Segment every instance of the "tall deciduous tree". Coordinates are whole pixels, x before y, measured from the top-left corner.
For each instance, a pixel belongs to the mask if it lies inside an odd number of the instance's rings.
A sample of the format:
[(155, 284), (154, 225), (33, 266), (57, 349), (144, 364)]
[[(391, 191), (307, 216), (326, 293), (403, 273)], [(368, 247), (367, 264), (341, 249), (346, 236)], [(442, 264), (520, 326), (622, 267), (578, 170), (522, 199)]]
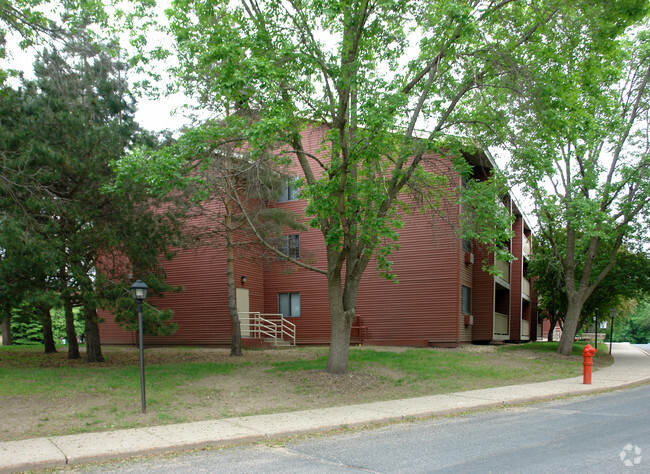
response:
[[(480, 121), (468, 113), (474, 100), (487, 88), (501, 87), (502, 76), (511, 71), (515, 53), (537, 37), (540, 27), (552, 20), (558, 9), (552, 2), (538, 1), (505, 2), (444, 0), (427, 2), (354, 0), (342, 1), (219, 1), (175, 0), (168, 11), (180, 66), (175, 71), (178, 84), (225, 120), (229, 136), (240, 136), (248, 145), (253, 156), (257, 151), (275, 149), (279, 159), (293, 156), (300, 165), (304, 179), (301, 196), (307, 200), (311, 226), (322, 232), (327, 250), (327, 268), (319, 270), (327, 278), (332, 336), (326, 371), (339, 374), (347, 372), (350, 331), (355, 312), (360, 280), (374, 255), (382, 272), (389, 273), (389, 253), (395, 246), (401, 221), (397, 205), (413, 178), (432, 179), (423, 164), (434, 153), (456, 154), (462, 143), (452, 137), (467, 134), (466, 124)], [(301, 133), (315, 123), (326, 125), (329, 130), (321, 143), (319, 156), (310, 153)], [(498, 241), (486, 242), (498, 251)], [(507, 220), (501, 220), (504, 230), (508, 228)]]
[(637, 25), (625, 35), (625, 27), (647, 14), (647, 1), (630, 1), (610, 10), (609, 5), (585, 4), (582, 10), (561, 12), (556, 26), (543, 29), (544, 41), (536, 42), (529, 60), (520, 70), (520, 80), (513, 88), (514, 94), (507, 94), (508, 106), (502, 109), (512, 119), (506, 143), (511, 154), (510, 179), (533, 201), (540, 234), (552, 250), (554, 260), (560, 265), (567, 305), (558, 353), (570, 354), (584, 306), (615, 266), (621, 248), (638, 249), (648, 242), (650, 210), (650, 137), (649, 133), (650, 65), (649, 31), (647, 24)]
[[(602, 317), (609, 315), (612, 308), (622, 308), (625, 301), (636, 301), (647, 297), (650, 291), (650, 259), (642, 252), (633, 253), (623, 248), (617, 252), (616, 263), (607, 275), (594, 291), (583, 307), (577, 326), (578, 330), (591, 320), (596, 313)], [(535, 279), (534, 284), (538, 297), (538, 304), (543, 316), (551, 322), (550, 332), (558, 322), (563, 329), (568, 303), (564, 268), (549, 244), (543, 240), (543, 233), (536, 240), (535, 251), (531, 258), (529, 269)], [(594, 266), (595, 272), (599, 273), (609, 264), (609, 255), (605, 252), (600, 252)]]

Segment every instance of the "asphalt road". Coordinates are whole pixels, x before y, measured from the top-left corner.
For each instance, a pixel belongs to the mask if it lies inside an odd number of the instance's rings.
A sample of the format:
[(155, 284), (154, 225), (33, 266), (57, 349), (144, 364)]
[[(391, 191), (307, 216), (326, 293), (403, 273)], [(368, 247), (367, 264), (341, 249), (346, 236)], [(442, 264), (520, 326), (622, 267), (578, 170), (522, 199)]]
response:
[(388, 473), (407, 472), (501, 473), (612, 472), (650, 472), (650, 384), (641, 387), (592, 396), (452, 417), (405, 423), (335, 435), (327, 435), (303, 438), (283, 443), (209, 450), (94, 466), (77, 469), (86, 472), (172, 473), (185, 472), (271, 473), (290, 472), (331, 473), (370, 472)]

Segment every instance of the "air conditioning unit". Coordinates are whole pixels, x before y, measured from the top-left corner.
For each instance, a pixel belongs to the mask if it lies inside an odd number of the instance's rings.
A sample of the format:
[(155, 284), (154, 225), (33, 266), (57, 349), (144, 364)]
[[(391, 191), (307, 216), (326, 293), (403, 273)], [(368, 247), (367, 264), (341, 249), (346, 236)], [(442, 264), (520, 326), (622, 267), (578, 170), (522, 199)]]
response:
[(466, 326), (473, 325), (473, 315), (465, 314), (464, 317), (464, 323)]
[(466, 252), (465, 255), (465, 263), (468, 264), (473, 264), (474, 262), (474, 255), (475, 254)]

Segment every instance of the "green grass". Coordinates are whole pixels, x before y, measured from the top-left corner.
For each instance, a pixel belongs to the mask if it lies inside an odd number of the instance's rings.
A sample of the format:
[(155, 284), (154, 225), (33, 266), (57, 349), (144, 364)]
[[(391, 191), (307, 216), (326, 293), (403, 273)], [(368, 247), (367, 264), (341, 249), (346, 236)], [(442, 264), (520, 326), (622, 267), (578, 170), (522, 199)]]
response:
[[(279, 351), (246, 351), (241, 358), (230, 357), (227, 350), (191, 348), (166, 348), (148, 349), (145, 353), (147, 414), (141, 414), (139, 362), (135, 348), (105, 348), (104, 355), (108, 362), (88, 364), (82, 360), (68, 361), (64, 347), (56, 354), (43, 354), (42, 347), (0, 346), (0, 396), (8, 409), (18, 410), (24, 418), (0, 427), (0, 441), (58, 434), (66, 434), (254, 414), (269, 413), (453, 392), (502, 385), (533, 382), (581, 375), (583, 344), (576, 344), (574, 357), (556, 356), (556, 343), (531, 344), (490, 348), (489, 354), (461, 350), (405, 349), (351, 347), (349, 354), (350, 377), (329, 376), (322, 371), (326, 366), (328, 349), (324, 347), (297, 348)], [(604, 350), (598, 354), (604, 365), (609, 361)]]
[[(351, 348), (349, 354), (349, 367), (351, 372), (376, 372), (381, 369), (388, 369), (402, 376), (386, 380), (397, 385), (418, 382), (436, 382), (453, 388), (462, 389), (463, 383), (454, 383), (466, 379), (500, 382), (506, 384), (546, 374), (552, 377), (571, 377), (579, 374), (579, 369), (574, 362), (560, 359), (528, 360), (510, 355), (497, 353), (487, 357), (477, 354), (449, 351), (434, 351), (427, 349), (411, 349), (397, 352)], [(273, 363), (269, 372), (282, 373), (324, 369), (327, 361), (327, 355), (310, 360), (285, 361)], [(512, 346), (513, 349), (522, 348), (550, 352), (551, 348), (544, 346), (537, 347)], [(581, 355), (581, 346), (575, 353)]]
[[(68, 397), (70, 387), (77, 391), (89, 394), (97, 394), (140, 389), (139, 366), (115, 367), (93, 367), (55, 367), (23, 369), (14, 367), (4, 368), (0, 371), (0, 396), (9, 396), (43, 394), (56, 398)], [(200, 363), (178, 363), (174, 364), (145, 366), (147, 386), (160, 391), (169, 391), (193, 381), (214, 375), (230, 375), (237, 367), (245, 365)]]
[[(557, 353), (559, 342), (532, 342), (528, 343), (515, 345), (507, 345), (500, 348), (501, 351), (510, 351), (519, 349), (543, 353)], [(588, 342), (584, 341), (575, 341), (572, 350), (572, 355), (577, 356), (582, 356), (583, 351)], [(596, 357), (607, 357), (609, 354), (609, 344), (599, 343)], [(591, 344), (593, 348), (595, 344)]]

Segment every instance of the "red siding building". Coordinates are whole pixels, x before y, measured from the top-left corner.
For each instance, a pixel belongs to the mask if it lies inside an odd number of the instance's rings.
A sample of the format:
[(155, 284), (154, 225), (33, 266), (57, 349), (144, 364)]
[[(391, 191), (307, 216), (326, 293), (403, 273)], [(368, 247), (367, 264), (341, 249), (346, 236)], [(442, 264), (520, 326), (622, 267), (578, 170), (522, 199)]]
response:
[[(400, 232), (399, 249), (392, 254), (393, 271), (400, 283), (395, 283), (382, 278), (371, 263), (363, 276), (358, 294), (357, 319), (352, 331), (351, 343), (415, 346), (457, 346), (464, 343), (535, 340), (538, 331), (534, 296), (526, 276), (526, 259), (530, 251), (530, 229), (510, 197), (506, 196), (504, 203), (516, 217), (510, 247), (515, 259), (512, 263), (496, 262), (502, 274), (496, 277), (482, 270), (483, 262), (494, 263), (494, 257), (478, 245), (461, 241), (453, 225), (458, 221), (459, 205), (451, 199), (443, 204), (443, 216), (414, 212), (404, 216), (404, 227)], [(255, 329), (247, 321), (248, 313), (275, 314), (283, 312), (287, 320), (295, 325), (295, 343), (300, 344), (328, 344), (330, 339), (330, 322), (326, 276), (276, 260), (264, 261), (253, 258), (238, 258), (235, 263), (238, 306), (242, 319), (242, 334), (248, 344), (255, 344)], [(205, 247), (181, 252), (165, 266), (169, 283), (183, 287), (184, 291), (148, 301), (160, 308), (173, 309), (178, 330), (172, 336), (144, 338), (147, 344), (229, 346), (231, 337), (227, 298), (225, 249)], [(287, 239), (287, 246), (315, 267), (326, 268), (325, 249), (320, 230), (310, 229)], [(110, 314), (104, 314), (105, 321), (100, 328), (103, 344), (135, 344), (136, 336), (116, 325)], [(290, 193), (278, 206), (304, 216), (305, 201), (291, 199)], [(483, 176), (493, 164), (483, 155), (469, 159), (475, 168), (475, 176)], [(451, 163), (442, 157), (432, 156), (426, 160), (427, 165), (450, 175)], [(322, 128), (307, 130), (312, 151), (319, 149)], [(453, 188), (460, 184), (460, 177), (452, 174)], [(287, 229), (287, 236), (297, 234)]]

